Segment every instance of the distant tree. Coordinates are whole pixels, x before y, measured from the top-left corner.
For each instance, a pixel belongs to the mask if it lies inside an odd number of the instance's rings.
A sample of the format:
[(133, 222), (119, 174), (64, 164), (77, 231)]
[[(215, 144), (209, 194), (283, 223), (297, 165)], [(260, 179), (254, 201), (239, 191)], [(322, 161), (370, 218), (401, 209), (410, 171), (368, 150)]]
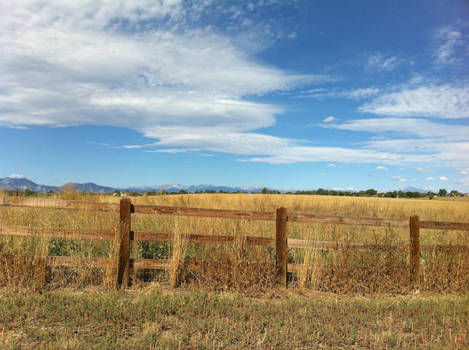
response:
[(429, 199), (433, 199), (435, 194), (431, 191), (428, 191), (426, 194), (426, 195)]
[(328, 193), (328, 191), (324, 189), (320, 188), (318, 189), (317, 189), (316, 193), (319, 195), (327, 195)]
[(447, 190), (445, 189), (440, 189), (438, 193), (438, 196), (441, 197), (446, 197), (447, 195)]
[(262, 194), (270, 194), (271, 193), (270, 190), (264, 187), (261, 191)]
[(396, 198), (397, 196), (397, 192), (395, 191), (389, 191), (385, 193), (384, 192), (384, 197), (387, 198)]
[(464, 195), (456, 190), (452, 190), (449, 194), (449, 196), (454, 197), (459, 197)]
[(121, 192), (118, 190), (114, 190), (113, 193), (114, 196), (116, 196), (120, 197), (121, 196)]
[(373, 196), (377, 195), (378, 191), (374, 189), (367, 189), (365, 192), (367, 196)]
[(28, 197), (31, 196), (35, 195), (36, 193), (30, 189), (28, 188), (27, 187), (24, 191), (24, 195)]

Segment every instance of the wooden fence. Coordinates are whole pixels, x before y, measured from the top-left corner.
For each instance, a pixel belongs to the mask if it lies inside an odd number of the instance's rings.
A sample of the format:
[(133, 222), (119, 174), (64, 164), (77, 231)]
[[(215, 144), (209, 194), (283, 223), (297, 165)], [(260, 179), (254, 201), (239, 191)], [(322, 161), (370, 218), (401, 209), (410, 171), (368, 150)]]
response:
[[(118, 251), (116, 258), (83, 258), (59, 256), (49, 257), (50, 264), (56, 266), (75, 266), (88, 263), (99, 267), (116, 269), (115, 287), (129, 286), (130, 269), (169, 269), (169, 260), (145, 259), (130, 259), (131, 241), (171, 242), (175, 234), (168, 232), (140, 232), (131, 230), (131, 218), (133, 213), (190, 216), (217, 218), (276, 221), (276, 238), (260, 237), (245, 237), (247, 243), (252, 245), (275, 246), (276, 255), (277, 282), (280, 286), (287, 287), (287, 272), (299, 272), (302, 268), (302, 264), (287, 264), (287, 248), (349, 249), (364, 250), (390, 247), (385, 245), (350, 242), (314, 241), (286, 238), (287, 222), (303, 222), (327, 224), (337, 224), (405, 228), (409, 229), (409, 246), (394, 246), (395, 249), (409, 250), (409, 265), (412, 284), (416, 284), (420, 275), (420, 252), (436, 247), (431, 245), (420, 245), (420, 229), (469, 230), (469, 223), (426, 221), (420, 221), (418, 216), (412, 216), (407, 220), (346, 217), (323, 215), (288, 213), (286, 208), (279, 208), (275, 212), (254, 212), (234, 210), (209, 209), (145, 205), (133, 205), (128, 198), (121, 199), (119, 203), (111, 203), (42, 199), (22, 197), (0, 197), (0, 207), (20, 207), (74, 210), (88, 210), (120, 213), (119, 231), (98, 230), (38, 228), (19, 226), (0, 225), (0, 235), (35, 236), (47, 237), (80, 238), (96, 240), (116, 240)], [(186, 234), (182, 237), (190, 242), (201, 243), (234, 243), (236, 236), (190, 234)], [(469, 250), (467, 246), (444, 246), (451, 249)], [(192, 261), (187, 263), (189, 268), (196, 268), (200, 262)]]

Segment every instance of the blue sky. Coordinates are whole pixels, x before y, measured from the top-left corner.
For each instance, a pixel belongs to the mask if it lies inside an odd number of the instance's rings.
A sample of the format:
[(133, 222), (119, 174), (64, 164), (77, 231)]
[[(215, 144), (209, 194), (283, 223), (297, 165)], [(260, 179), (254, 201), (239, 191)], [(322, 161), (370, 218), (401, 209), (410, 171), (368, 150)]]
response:
[(113, 186), (155, 185), (173, 183), (253, 186), (258, 185), (282, 189), (330, 188), (387, 190), (412, 186), (432, 190), (444, 188), (469, 192), (469, 5), (466, 1), (300, 1), (196, 1), (104, 0), (94, 1), (24, 0), (0, 5), (0, 177), (24, 175), (41, 184), (59, 185), (69, 182), (92, 182)]

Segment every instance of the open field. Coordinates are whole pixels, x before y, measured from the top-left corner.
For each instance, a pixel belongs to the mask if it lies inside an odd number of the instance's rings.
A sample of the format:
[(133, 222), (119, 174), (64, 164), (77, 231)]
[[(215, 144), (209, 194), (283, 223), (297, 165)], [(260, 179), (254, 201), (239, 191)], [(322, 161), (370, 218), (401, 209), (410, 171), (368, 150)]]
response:
[(83, 292), (60, 291), (48, 292), (41, 295), (0, 291), (0, 348), (115, 349), (119, 348), (134, 349), (307, 349), (316, 348), (357, 349), (464, 349), (469, 346), (469, 296), (443, 296), (353, 297), (319, 293), (301, 294), (280, 292), (259, 298), (250, 298), (237, 294), (215, 294), (197, 290), (166, 292), (156, 285), (140, 290), (109, 292), (88, 290)]
[[(0, 348), (64, 348), (68, 349), (109, 348), (160, 349), (271, 348), (432, 349), (469, 349), (469, 257), (467, 252), (451, 253), (437, 249), (421, 252), (422, 275), (417, 292), (409, 286), (408, 252), (391, 249), (394, 244), (409, 244), (409, 228), (399, 228), (303, 223), (288, 223), (286, 235), (290, 238), (385, 244), (390, 248), (363, 251), (324, 249), (289, 249), (288, 261), (303, 264), (304, 268), (295, 277), (286, 291), (275, 286), (275, 255), (270, 247), (244, 245), (242, 236), (275, 237), (275, 222), (211, 218), (132, 214), (132, 229), (138, 231), (174, 232), (173, 242), (134, 242), (131, 256), (135, 258), (171, 259), (171, 270), (154, 274), (132, 274), (133, 287), (122, 291), (107, 290), (112, 273), (88, 264), (78, 268), (48, 267), (44, 256), (113, 257), (116, 251), (112, 241), (80, 239), (0, 236), (1, 251), (9, 257), (0, 259)], [(307, 213), (362, 217), (376, 217), (406, 220), (415, 213), (423, 220), (468, 222), (468, 201), (448, 201), (370, 198), (346, 198), (315, 196), (203, 194), (142, 197), (131, 198), (133, 203), (202, 208), (233, 209), (270, 212), (283, 205), (291, 213)], [(114, 212), (77, 211), (36, 208), (0, 207), (0, 224), (52, 228), (95, 229), (118, 231), (119, 214)], [(421, 244), (469, 245), (468, 231), (421, 229)], [(190, 233), (240, 236), (233, 244), (204, 245), (189, 242), (182, 237)], [(181, 268), (185, 260), (201, 259), (212, 263), (202, 275)], [(110, 202), (119, 202), (115, 197), (64, 193), (57, 198)], [(148, 284), (142, 280), (161, 281)]]
[[(273, 250), (268, 247), (246, 247), (241, 237), (248, 236), (274, 237), (276, 222), (266, 221), (132, 214), (132, 231), (173, 232), (175, 242), (134, 242), (131, 255), (135, 258), (160, 259), (170, 259), (174, 265), (169, 272), (151, 276), (147, 274), (143, 278), (171, 279), (176, 274), (175, 285), (192, 281), (216, 290), (245, 289), (258, 285), (261, 291), (270, 288), (273, 283)], [(373, 244), (384, 246), (366, 251), (323, 249), (288, 249), (288, 263), (304, 264), (292, 282), (300, 287), (343, 293), (409, 293), (408, 250), (392, 249), (409, 243), (409, 228), (379, 227), (292, 222), (287, 225), (287, 237), (310, 240), (339, 242), (346, 245), (353, 242)], [(289, 214), (298, 213), (326, 214), (344, 216), (387, 218), (405, 220), (416, 213), (423, 220), (455, 221), (467, 222), (468, 204), (464, 201), (448, 201), (284, 195), (201, 194), (186, 195), (165, 195), (131, 198), (134, 204), (146, 204), (202, 208), (229, 209), (270, 212), (281, 206), (286, 207)], [(33, 227), (83, 229), (118, 230), (118, 214), (92, 211), (73, 211), (39, 208), (0, 207), (0, 224)], [(1, 236), (3, 253), (17, 255), (100, 257), (114, 257), (115, 251), (114, 242), (78, 239)], [(418, 288), (423, 290), (463, 292), (469, 290), (469, 253), (465, 250), (451, 255), (444, 249), (435, 248), (421, 255), (422, 273)], [(420, 241), (422, 245), (436, 245), (469, 246), (469, 236), (467, 231), (422, 229)], [(239, 243), (232, 245), (215, 244), (207, 245), (191, 243), (184, 239), (184, 234), (201, 234), (240, 237)], [(211, 268), (202, 275), (195, 275), (179, 269), (186, 260), (212, 261), (217, 268)], [(76, 283), (106, 283), (106, 272), (97, 273), (91, 266), (84, 266)], [(118, 202), (120, 198), (72, 193), (59, 194), (58, 198)], [(72, 279), (63, 277), (62, 285), (69, 285)], [(52, 276), (63, 275), (63, 271), (54, 269)], [(141, 276), (134, 275), (133, 279), (137, 281)], [(104, 277), (94, 278), (101, 273)], [(11, 271), (3, 272), (11, 275)]]

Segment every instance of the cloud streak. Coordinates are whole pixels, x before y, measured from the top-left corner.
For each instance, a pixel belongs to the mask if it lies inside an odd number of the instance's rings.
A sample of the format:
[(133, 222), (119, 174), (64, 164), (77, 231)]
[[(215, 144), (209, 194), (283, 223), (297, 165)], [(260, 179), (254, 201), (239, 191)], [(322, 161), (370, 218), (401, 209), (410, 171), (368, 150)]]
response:
[(435, 63), (441, 65), (454, 64), (460, 61), (455, 57), (455, 51), (458, 46), (462, 46), (463, 42), (463, 37), (461, 33), (450, 26), (446, 26), (437, 30), (434, 35), (434, 40), (438, 42), (438, 47), (435, 53)]
[(446, 84), (441, 86), (432, 85), (415, 88), (406, 88), (396, 92), (386, 93), (363, 105), (359, 109), (360, 112), (386, 116), (405, 117), (429, 117), (446, 119), (465, 118), (469, 118), (469, 87), (465, 86), (461, 87), (454, 87)]

